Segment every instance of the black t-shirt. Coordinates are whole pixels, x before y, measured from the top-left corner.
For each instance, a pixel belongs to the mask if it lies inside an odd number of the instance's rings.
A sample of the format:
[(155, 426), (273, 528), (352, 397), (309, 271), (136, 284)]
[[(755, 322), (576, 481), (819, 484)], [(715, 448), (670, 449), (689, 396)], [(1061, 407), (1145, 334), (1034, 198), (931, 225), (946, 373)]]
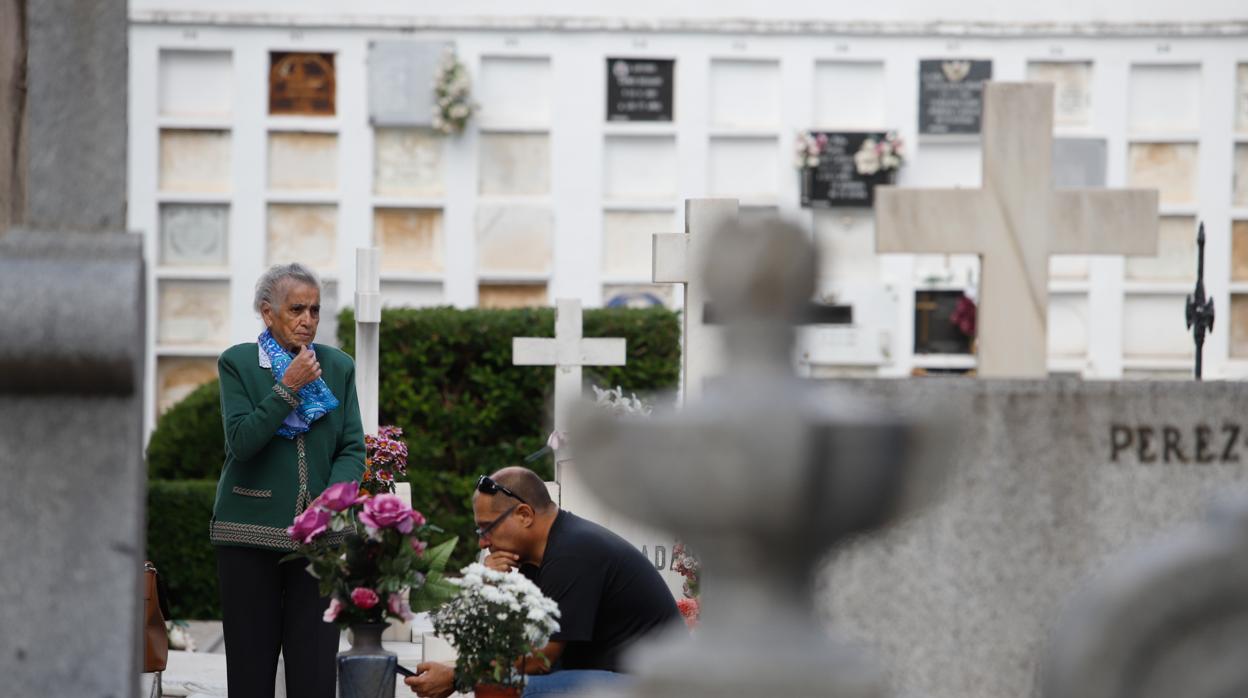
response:
[(606, 528), (561, 510), (550, 530), (541, 567), (526, 565), (520, 571), (538, 585), (543, 593), (558, 603), (560, 610), (560, 631), (551, 638), (567, 644), (555, 669), (595, 669), (619, 671), (618, 661), (623, 650), (646, 634), (680, 618), (673, 596), (655, 567), (632, 545)]

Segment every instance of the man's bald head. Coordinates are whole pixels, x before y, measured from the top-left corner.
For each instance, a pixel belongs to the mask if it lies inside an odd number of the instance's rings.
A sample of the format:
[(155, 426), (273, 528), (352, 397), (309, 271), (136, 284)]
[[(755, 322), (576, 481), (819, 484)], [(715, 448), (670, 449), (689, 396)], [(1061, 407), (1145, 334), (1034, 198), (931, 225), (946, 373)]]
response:
[(518, 466), (512, 466), (498, 470), (490, 476), (494, 481), (512, 491), (527, 503), (538, 513), (546, 513), (556, 506), (551, 498), (545, 482), (534, 471)]

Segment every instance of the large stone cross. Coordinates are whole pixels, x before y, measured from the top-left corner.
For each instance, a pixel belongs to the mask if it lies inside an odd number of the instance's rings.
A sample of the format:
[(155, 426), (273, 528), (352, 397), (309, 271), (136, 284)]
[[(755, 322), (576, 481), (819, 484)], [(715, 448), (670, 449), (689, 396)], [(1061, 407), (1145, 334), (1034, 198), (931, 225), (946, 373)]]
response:
[(554, 427), (556, 431), (567, 433), (571, 407), (582, 393), (582, 366), (619, 366), (625, 364), (626, 340), (622, 338), (584, 338), (582, 332), (582, 309), (579, 299), (559, 299), (556, 304), (555, 338), (513, 337), (513, 364), (519, 366), (556, 366), (554, 401)]
[(980, 305), (978, 313), (978, 374), (987, 377), (1044, 377), (1047, 373), (1048, 266), (1050, 254), (1156, 255), (1158, 232), (1158, 193), (1154, 190), (1054, 189), (1052, 185), (1053, 86), (1047, 84), (990, 82), (985, 86), (982, 128), (982, 189), (904, 189), (883, 186), (876, 189), (876, 250), (882, 253), (970, 253), (982, 256)]
[(695, 402), (700, 398), (705, 377), (715, 371), (716, 358), (714, 329), (708, 326), (705, 316), (707, 296), (698, 270), (706, 257), (708, 242), (712, 232), (726, 220), (735, 220), (738, 213), (738, 202), (734, 199), (686, 199), (685, 233), (653, 235), (652, 262), (652, 280), (656, 283), (684, 284), (684, 311), (682, 315), (683, 342), (681, 355), (684, 401)]

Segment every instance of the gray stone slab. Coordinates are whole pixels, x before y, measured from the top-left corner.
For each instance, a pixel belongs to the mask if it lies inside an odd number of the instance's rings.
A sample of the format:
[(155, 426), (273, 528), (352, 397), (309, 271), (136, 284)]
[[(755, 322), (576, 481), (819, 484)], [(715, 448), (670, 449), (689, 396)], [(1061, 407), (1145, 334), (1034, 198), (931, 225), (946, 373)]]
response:
[(126, 223), (128, 26), (126, 0), (41, 0), (28, 3), (27, 114), (27, 145), (28, 161), (26, 223), (48, 229), (88, 231), (124, 229)]
[(369, 106), (370, 122), (375, 126), (431, 127), (433, 118), (433, 109), (436, 105), (433, 90), (438, 67), (446, 50), (454, 48), (449, 42), (401, 40), (376, 40), (369, 43), (368, 59), (369, 81)]
[(822, 610), (838, 631), (870, 647), (887, 670), (894, 695), (933, 698), (996, 698), (1039, 695), (1037, 676), (1046, 639), (1065, 599), (1124, 547), (1139, 543), (1176, 524), (1198, 518), (1212, 493), (1244, 482), (1248, 474), (1248, 420), (1242, 411), (1248, 388), (1238, 383), (1151, 382), (1137, 383), (928, 379), (920, 381), (866, 381), (849, 384), (861, 394), (917, 409), (957, 416), (963, 428), (954, 468), (937, 503), (879, 534), (859, 539), (833, 559), (819, 576)]
[(143, 561), (145, 469), (142, 457), (142, 429), (144, 321), (143, 268), (139, 236), (98, 234), (85, 236), (44, 234), (26, 238), (12, 233), (0, 239), (0, 439), (0, 600), (0, 676), (4, 677), (3, 695), (32, 696), (71, 694), (116, 697), (137, 695), (140, 664), (141, 570)]

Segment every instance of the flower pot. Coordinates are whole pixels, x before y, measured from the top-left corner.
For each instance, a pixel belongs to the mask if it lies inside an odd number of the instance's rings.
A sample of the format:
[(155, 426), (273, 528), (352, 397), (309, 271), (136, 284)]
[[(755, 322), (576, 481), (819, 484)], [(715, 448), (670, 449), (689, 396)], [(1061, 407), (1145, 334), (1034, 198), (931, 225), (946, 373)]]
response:
[(384, 650), (381, 643), (381, 637), (388, 624), (382, 623), (351, 625), (351, 648), (337, 655), (339, 698), (392, 698), (395, 689), (397, 658), (395, 654)]
[(477, 698), (518, 698), (522, 695), (523, 688), (519, 686), (506, 686), (494, 684), (479, 684), (474, 687), (474, 696)]

